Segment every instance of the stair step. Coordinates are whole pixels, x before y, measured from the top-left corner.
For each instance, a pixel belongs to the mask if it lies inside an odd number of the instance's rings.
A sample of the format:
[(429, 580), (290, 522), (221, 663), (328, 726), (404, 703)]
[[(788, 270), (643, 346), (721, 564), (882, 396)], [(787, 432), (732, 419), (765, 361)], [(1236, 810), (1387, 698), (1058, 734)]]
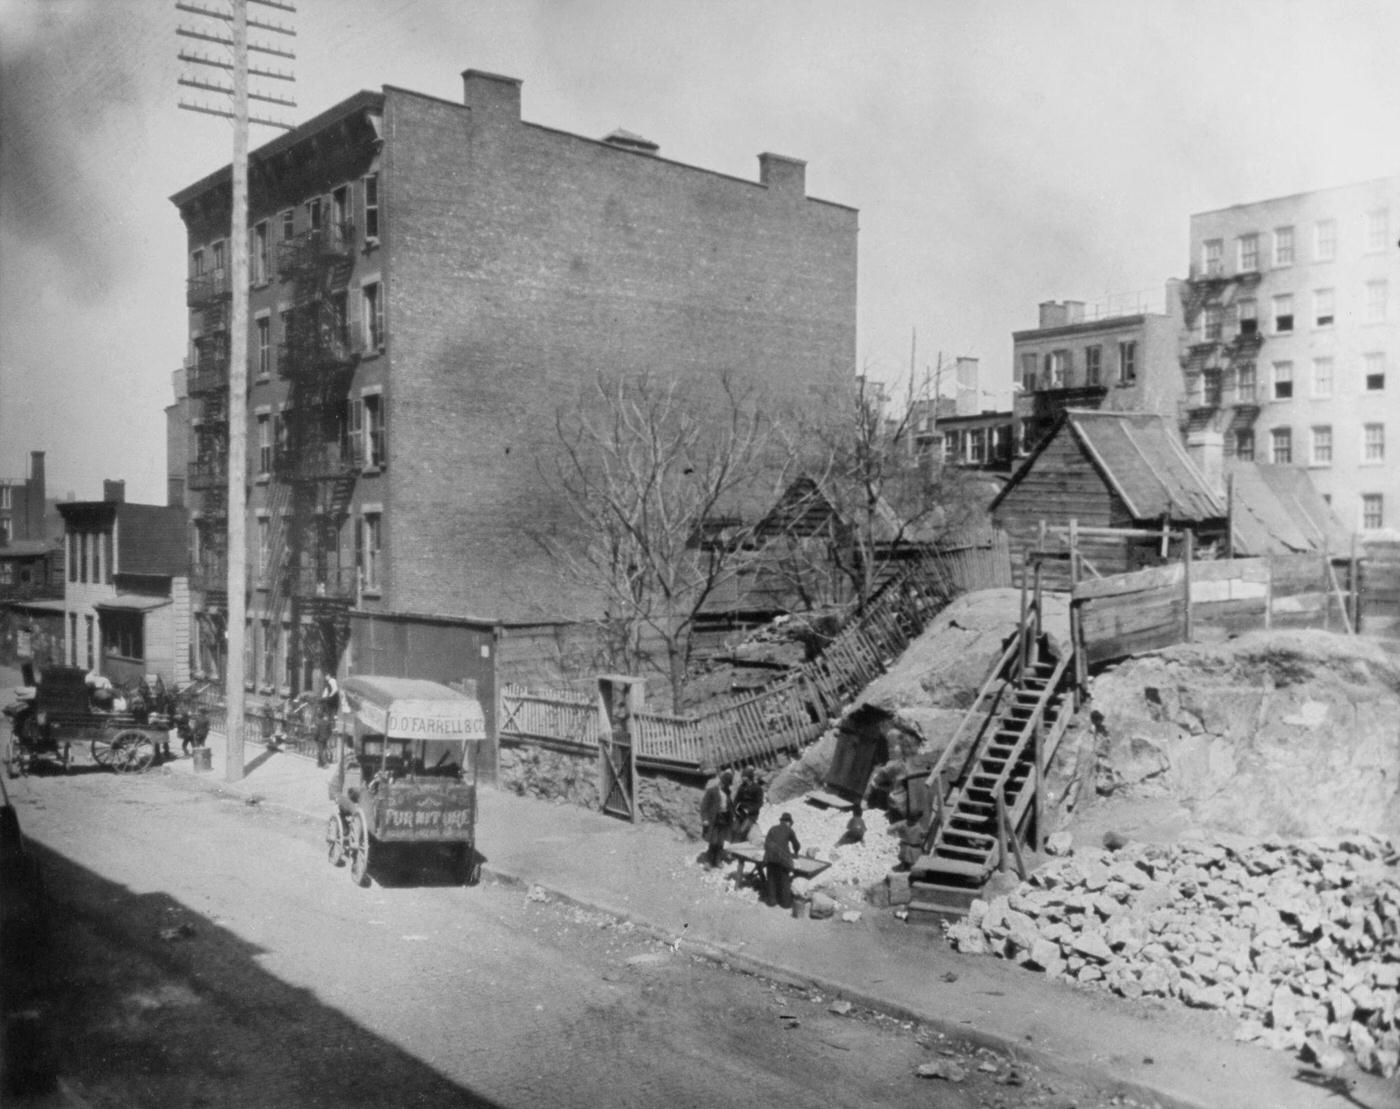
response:
[(925, 856), (911, 871), (911, 883), (915, 881), (915, 875), (943, 873), (981, 880), (988, 873), (989, 865), (984, 861), (976, 861), (935, 856)]

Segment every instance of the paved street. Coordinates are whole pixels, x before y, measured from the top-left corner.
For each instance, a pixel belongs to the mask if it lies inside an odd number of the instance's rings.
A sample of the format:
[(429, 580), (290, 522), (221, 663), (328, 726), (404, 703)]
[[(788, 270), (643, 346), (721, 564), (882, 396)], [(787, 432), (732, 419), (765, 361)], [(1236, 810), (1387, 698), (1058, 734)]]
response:
[[(726, 970), (677, 951), (614, 919), (494, 884), (470, 890), (438, 883), (430, 872), (363, 891), (325, 862), (319, 825), (203, 790), (191, 778), (122, 775), (75, 771), (10, 782), (23, 829), (39, 846), (57, 913), (51, 946), (55, 1049), (65, 1080), (90, 1104), (139, 1106), (556, 1105), (848, 1104), (910, 1106), (1118, 1104), (987, 1052), (953, 1049), (936, 1034), (858, 1010), (842, 1015), (828, 1011), (831, 999)], [(958, 1063), (968, 1076), (961, 1084), (917, 1078), (915, 1067), (938, 1059)]]

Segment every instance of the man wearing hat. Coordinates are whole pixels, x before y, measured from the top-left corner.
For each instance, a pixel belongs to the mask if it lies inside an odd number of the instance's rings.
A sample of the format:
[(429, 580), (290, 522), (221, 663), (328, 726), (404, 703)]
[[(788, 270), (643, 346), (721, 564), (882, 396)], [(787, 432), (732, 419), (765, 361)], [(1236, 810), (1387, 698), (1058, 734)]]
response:
[(707, 843), (706, 864), (712, 869), (721, 866), (724, 845), (731, 826), (733, 814), (732, 798), (730, 792), (734, 776), (732, 770), (726, 768), (718, 777), (710, 782), (702, 797), (700, 815), (703, 837)]
[(792, 909), (792, 879), (794, 858), (802, 848), (793, 829), (793, 817), (788, 813), (783, 813), (778, 822), (765, 833), (764, 854), (768, 902), (785, 909)]

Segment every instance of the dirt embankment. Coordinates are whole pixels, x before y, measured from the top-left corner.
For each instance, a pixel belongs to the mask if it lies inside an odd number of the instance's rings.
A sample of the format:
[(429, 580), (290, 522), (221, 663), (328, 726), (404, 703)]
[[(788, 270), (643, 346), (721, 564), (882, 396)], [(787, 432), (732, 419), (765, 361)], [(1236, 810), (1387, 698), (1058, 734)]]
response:
[(1059, 768), (1065, 778), (1080, 770), (1079, 802), (1067, 822), (1079, 842), (1096, 842), (1102, 830), (1114, 830), (1134, 838), (1163, 841), (1194, 832), (1222, 831), (1254, 837), (1279, 836), (1303, 838), (1358, 833), (1400, 836), (1400, 659), (1373, 640), (1320, 631), (1255, 632), (1224, 643), (1183, 645), (1126, 661), (1094, 677), (1078, 744), (1069, 744)]

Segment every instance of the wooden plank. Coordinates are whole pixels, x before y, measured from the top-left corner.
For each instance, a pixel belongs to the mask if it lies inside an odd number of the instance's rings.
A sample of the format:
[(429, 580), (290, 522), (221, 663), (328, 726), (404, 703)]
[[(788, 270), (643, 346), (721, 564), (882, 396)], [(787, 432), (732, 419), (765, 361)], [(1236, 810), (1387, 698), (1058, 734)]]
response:
[(1075, 600), (1107, 597), (1168, 587), (1179, 589), (1184, 576), (1181, 564), (1175, 563), (1165, 566), (1151, 568), (1105, 578), (1087, 580), (1075, 588), (1074, 595)]

